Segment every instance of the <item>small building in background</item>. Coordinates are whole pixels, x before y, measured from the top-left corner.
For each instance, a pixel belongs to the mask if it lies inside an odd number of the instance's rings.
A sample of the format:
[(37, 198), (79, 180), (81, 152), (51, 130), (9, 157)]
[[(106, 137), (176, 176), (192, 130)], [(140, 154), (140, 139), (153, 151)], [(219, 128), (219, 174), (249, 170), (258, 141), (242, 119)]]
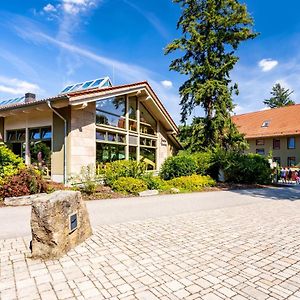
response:
[(271, 153), (273, 161), (278, 163), (281, 167), (292, 167), (297, 166), (300, 162), (300, 104), (294, 105), (248, 113), (233, 116), (232, 119), (237, 126), (240, 132), (243, 133), (250, 146), (247, 152), (260, 154), (261, 155), (267, 156)]
[(70, 177), (80, 173), (81, 167), (120, 160), (135, 160), (144, 162), (149, 170), (158, 171), (160, 167), (166, 158), (176, 153), (181, 146), (177, 139), (178, 129), (175, 123), (147, 81), (117, 86), (112, 86), (110, 79), (106, 77), (70, 85), (57, 95), (50, 98), (38, 100), (34, 94), (28, 93), (23, 97), (0, 102), (0, 142), (4, 141), (15, 153), (23, 157), (26, 163), (44, 167), (54, 182), (66, 182)]

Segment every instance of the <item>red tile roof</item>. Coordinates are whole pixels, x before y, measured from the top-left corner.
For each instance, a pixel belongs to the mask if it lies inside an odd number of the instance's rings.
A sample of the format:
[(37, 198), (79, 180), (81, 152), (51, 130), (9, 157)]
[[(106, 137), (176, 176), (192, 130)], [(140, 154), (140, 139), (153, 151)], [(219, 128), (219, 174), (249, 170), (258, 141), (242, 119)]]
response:
[[(245, 134), (245, 138), (254, 138), (265, 137), (280, 136), (295, 135), (300, 134), (300, 104), (293, 105), (279, 108), (271, 109), (249, 113), (238, 115), (232, 117), (233, 122), (236, 124), (240, 132)], [(269, 127), (262, 127), (262, 124), (267, 121), (269, 122)]]

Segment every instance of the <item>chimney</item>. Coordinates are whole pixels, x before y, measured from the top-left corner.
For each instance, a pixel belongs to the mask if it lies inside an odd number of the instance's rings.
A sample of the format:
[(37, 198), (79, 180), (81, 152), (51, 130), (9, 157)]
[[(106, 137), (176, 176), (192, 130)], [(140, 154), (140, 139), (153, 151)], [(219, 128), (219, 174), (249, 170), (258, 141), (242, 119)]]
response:
[(26, 93), (25, 96), (25, 103), (34, 102), (36, 99), (36, 95), (32, 93)]

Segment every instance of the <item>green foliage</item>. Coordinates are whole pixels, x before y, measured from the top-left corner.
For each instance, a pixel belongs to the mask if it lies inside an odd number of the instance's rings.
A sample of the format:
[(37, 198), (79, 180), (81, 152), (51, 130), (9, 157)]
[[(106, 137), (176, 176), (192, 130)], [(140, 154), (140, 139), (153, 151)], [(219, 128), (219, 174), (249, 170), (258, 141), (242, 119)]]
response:
[(155, 190), (164, 191), (169, 190), (171, 187), (168, 182), (162, 179), (158, 176), (153, 176), (153, 174), (151, 173), (147, 173), (146, 175), (141, 178), (145, 181), (147, 185), (147, 189), (151, 190)]
[(290, 99), (290, 95), (295, 91), (291, 91), (288, 89), (286, 89), (279, 84), (281, 83), (276, 83), (273, 87), (271, 92), (269, 93), (273, 96), (268, 99), (266, 99), (262, 102), (266, 105), (271, 108), (281, 107), (285, 106), (294, 105), (295, 103), (294, 101)]
[(16, 174), (19, 170), (20, 169), (25, 167), (22, 158), (16, 155), (8, 148), (4, 145), (0, 145), (0, 183), (5, 177), (10, 176)]
[(47, 163), (49, 163), (51, 160), (51, 148), (44, 143), (42, 142), (37, 142), (39, 143), (35, 143), (30, 146), (31, 160), (32, 163), (38, 163), (38, 155), (40, 151), (42, 154), (42, 159)]
[(81, 186), (81, 191), (89, 195), (95, 193), (97, 185), (95, 179), (95, 169), (93, 165), (89, 165), (81, 168), (81, 171), (80, 176), (82, 185)]
[(6, 177), (0, 191), (0, 198), (11, 197), (16, 197), (45, 192), (47, 192), (48, 188), (47, 182), (44, 180), (39, 172), (33, 168), (24, 168), (19, 170), (17, 174)]
[(202, 188), (208, 187), (215, 186), (215, 182), (210, 176), (192, 175), (191, 176), (187, 176), (175, 178), (169, 181), (169, 184), (174, 187), (179, 189), (180, 191), (185, 192), (189, 192), (200, 191), (204, 189)]
[(271, 183), (272, 177), (272, 170), (268, 161), (265, 157), (255, 154), (242, 154), (231, 152), (220, 151), (214, 154), (214, 163), (215, 171), (214, 175), (217, 176), (218, 169), (223, 169), (225, 176), (225, 181), (235, 183), (254, 184), (267, 184)]
[(142, 163), (134, 161), (128, 161), (124, 160), (122, 161), (117, 161), (110, 163), (106, 164), (104, 171), (104, 176), (106, 184), (110, 186), (119, 178), (121, 177), (125, 177), (140, 178), (144, 175), (146, 174), (146, 167), (144, 163)]
[(182, 14), (178, 22), (177, 27), (182, 30), (182, 36), (174, 41), (166, 47), (165, 54), (176, 52), (183, 53), (181, 57), (173, 60), (170, 65), (170, 69), (189, 77), (180, 88), (182, 122), (185, 122), (195, 107), (200, 106), (204, 109), (205, 115), (202, 121), (203, 128), (195, 128), (197, 135), (187, 142), (196, 145), (200, 143), (199, 149), (213, 149), (217, 144), (223, 148), (228, 149), (236, 147), (235, 142), (239, 141), (238, 146), (244, 143), (242, 137), (231, 120), (230, 114), (234, 107), (232, 100), (232, 94), (238, 94), (237, 84), (231, 84), (230, 73), (239, 59), (234, 53), (241, 42), (254, 38), (258, 35), (252, 31), (253, 19), (249, 16), (246, 6), (235, 0), (172, 0), (181, 6)]
[(192, 155), (196, 163), (197, 169), (196, 168), (196, 173), (200, 175), (207, 175), (210, 168), (211, 168), (212, 164), (212, 153), (210, 152), (197, 152), (193, 154)]
[(115, 192), (119, 192), (125, 194), (129, 194), (138, 195), (138, 193), (143, 191), (147, 190), (147, 185), (145, 181), (141, 179), (135, 178), (125, 177), (121, 177), (117, 179), (112, 183), (112, 188)]
[(160, 173), (160, 177), (165, 180), (169, 180), (177, 177), (190, 175), (195, 174), (197, 169), (197, 165), (195, 160), (191, 155), (185, 154), (187, 155), (179, 155), (167, 158), (161, 167)]

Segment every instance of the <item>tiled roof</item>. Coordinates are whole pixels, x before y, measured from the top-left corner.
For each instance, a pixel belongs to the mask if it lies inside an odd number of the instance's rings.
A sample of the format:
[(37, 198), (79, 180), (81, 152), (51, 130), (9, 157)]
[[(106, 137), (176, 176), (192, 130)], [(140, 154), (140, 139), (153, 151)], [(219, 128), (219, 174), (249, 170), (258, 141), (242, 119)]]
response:
[(168, 112), (159, 98), (150, 85), (147, 81), (140, 81), (142, 82), (138, 82), (130, 84), (120, 85), (116, 86), (108, 87), (97, 88), (86, 90), (77, 91), (69, 93), (66, 93), (67, 96), (72, 97), (78, 96), (91, 94), (99, 92), (104, 93), (106, 92), (120, 90), (128, 88), (132, 88), (145, 85), (149, 88), (154, 95), (156, 99), (157, 103), (160, 107), (160, 108), (167, 116), (177, 131), (179, 129), (178, 128), (176, 124)]
[(42, 103), (46, 103), (48, 100), (53, 101), (63, 99), (67, 99), (71, 97), (82, 96), (100, 92), (102, 93), (119, 90), (132, 88), (140, 86), (147, 86), (155, 97), (156, 102), (160, 108), (165, 114), (176, 130), (178, 132), (178, 127), (154, 91), (150, 85), (147, 81), (136, 82), (136, 83), (120, 85), (109, 87), (94, 88), (90, 89), (71, 92), (70, 93), (60, 94), (56, 96), (27, 103), (21, 103), (4, 106), (0, 106), (0, 111), (8, 110), (13, 109), (30, 106), (37, 105)]
[(60, 95), (56, 96), (43, 99), (33, 101), (29, 102), (18, 102), (20, 103), (6, 105), (0, 106), (0, 111), (4, 111), (7, 110), (20, 108), (25, 107), (32, 106), (40, 104), (45, 103), (48, 101), (59, 100), (63, 99), (67, 99), (69, 98), (64, 95)]
[[(232, 117), (233, 122), (236, 124), (240, 132), (245, 134), (245, 138), (257, 138), (261, 137), (282, 136), (300, 134), (300, 104), (293, 105), (279, 108), (271, 109), (249, 113), (238, 115)], [(262, 126), (264, 122), (268, 122), (268, 126)]]

